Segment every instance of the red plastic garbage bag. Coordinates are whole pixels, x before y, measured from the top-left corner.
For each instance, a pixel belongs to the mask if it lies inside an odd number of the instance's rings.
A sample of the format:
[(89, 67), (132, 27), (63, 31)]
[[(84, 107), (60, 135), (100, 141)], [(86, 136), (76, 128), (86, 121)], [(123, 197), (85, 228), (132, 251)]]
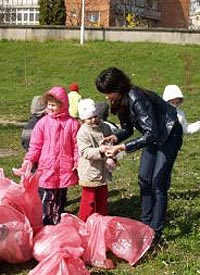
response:
[(28, 273), (28, 275), (88, 275), (90, 274), (85, 265), (83, 261), (79, 258), (70, 257), (72, 256), (63, 250), (62, 250), (55, 252), (42, 260), (35, 268)]
[(138, 221), (132, 219), (121, 217), (113, 217), (109, 222), (106, 231), (106, 236), (105, 240), (108, 248), (119, 258), (126, 260), (129, 264), (134, 265), (145, 253), (149, 248), (151, 244), (154, 237), (154, 232), (149, 226), (142, 223)]
[(34, 248), (33, 253), (35, 258), (39, 261), (43, 260), (51, 254), (53, 254), (63, 249), (67, 252), (73, 257), (77, 258), (82, 256), (84, 249), (82, 246), (82, 241), (81, 237), (78, 232), (73, 223), (73, 220), (66, 222), (68, 223), (62, 222), (56, 225), (48, 225), (44, 227), (40, 231), (35, 237), (34, 240)]
[(61, 213), (61, 223), (70, 224), (76, 229), (81, 238), (82, 242), (82, 247), (85, 249), (87, 246), (89, 238), (89, 233), (86, 228), (85, 222), (81, 220), (81, 219), (76, 216), (72, 214), (67, 213), (63, 213), (62, 215)]
[(148, 249), (154, 237), (154, 231), (148, 226), (138, 221), (133, 220), (128, 218), (103, 216), (96, 213), (87, 218), (86, 227), (89, 233), (90, 231), (90, 236), (87, 247), (84, 253), (83, 257), (86, 263), (96, 266), (106, 268), (113, 268), (113, 264), (111, 260), (107, 259), (106, 252), (109, 250), (119, 258), (126, 260), (129, 264), (134, 265), (144, 254)]
[(25, 215), (29, 220), (32, 227), (33, 227), (34, 233), (38, 232), (43, 226), (42, 219), (42, 204), (38, 194), (38, 174), (27, 178), (22, 179), (21, 184), (17, 184), (11, 180), (2, 176), (0, 179), (0, 205), (8, 205), (14, 208)]
[(84, 250), (83, 246), (85, 241), (87, 237), (87, 233), (85, 230), (85, 223), (75, 216), (70, 214), (63, 214), (61, 217), (61, 222), (56, 225), (47, 225), (35, 236), (34, 241), (34, 248), (33, 253), (35, 258), (41, 262), (27, 275), (88, 275), (90, 274), (86, 268), (85, 264), (81, 258), (83, 254)]
[(113, 217), (107, 216), (102, 216), (99, 214), (95, 213), (88, 218), (86, 222), (86, 228), (89, 233), (89, 236), (87, 246), (84, 252), (83, 257), (84, 261), (88, 264), (97, 267), (109, 269), (114, 268), (114, 266), (113, 262), (109, 259), (107, 259), (106, 253), (108, 249), (107, 247), (106, 238), (106, 232), (109, 222)]
[(16, 184), (11, 180), (7, 178), (4, 176), (4, 172), (2, 168), (0, 168), (0, 205), (2, 204), (1, 202), (3, 198), (4, 198), (7, 191), (11, 185), (18, 185)]
[(25, 215), (12, 208), (8, 206), (2, 206), (1, 204), (0, 209), (0, 261), (5, 261), (11, 263), (19, 263), (27, 261), (32, 258), (33, 238), (33, 231), (29, 222)]

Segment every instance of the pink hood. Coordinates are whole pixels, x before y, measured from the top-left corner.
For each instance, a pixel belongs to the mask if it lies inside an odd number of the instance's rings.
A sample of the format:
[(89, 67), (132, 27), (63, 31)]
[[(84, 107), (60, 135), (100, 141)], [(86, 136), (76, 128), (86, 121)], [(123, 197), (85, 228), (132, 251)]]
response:
[(58, 100), (62, 102), (62, 104), (60, 112), (58, 115), (59, 117), (61, 113), (62, 114), (67, 114), (68, 116), (69, 112), (69, 103), (68, 99), (67, 92), (64, 87), (62, 87), (56, 86), (52, 88), (46, 93), (50, 95), (51, 95)]

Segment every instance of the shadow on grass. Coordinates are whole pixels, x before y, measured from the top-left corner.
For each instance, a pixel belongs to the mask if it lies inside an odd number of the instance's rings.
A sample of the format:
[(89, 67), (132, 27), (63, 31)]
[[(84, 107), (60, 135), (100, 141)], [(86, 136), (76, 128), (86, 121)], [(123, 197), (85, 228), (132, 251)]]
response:
[[(189, 190), (177, 192), (174, 192), (170, 194), (170, 200), (174, 201), (178, 201), (179, 207), (174, 209), (173, 208), (168, 211), (167, 220), (166, 222), (168, 226), (175, 229), (175, 233), (168, 236), (168, 240), (175, 240), (175, 239), (183, 237), (193, 232), (198, 225), (197, 226), (199, 219), (200, 221), (200, 208), (194, 207), (193, 209), (192, 205), (192, 201), (197, 200), (199, 197), (199, 189), (195, 190)], [(191, 207), (189, 207), (190, 202), (191, 200)]]
[[(137, 196), (133, 196), (129, 198), (116, 198), (119, 197), (125, 191), (127, 190), (123, 189), (119, 189), (117, 190), (113, 190), (109, 191), (109, 201), (110, 199), (109, 206), (109, 215), (114, 216), (118, 216), (125, 217), (138, 220), (140, 219), (140, 198)], [(70, 206), (72, 210), (70, 211), (69, 212), (75, 215), (78, 213), (81, 196), (77, 197), (67, 201), (66, 206), (66, 212), (69, 207)]]
[(27, 274), (30, 270), (34, 268), (38, 263), (36, 260), (33, 259), (25, 263), (17, 264), (12, 264), (4, 262), (1, 263), (0, 274), (3, 275), (12, 275), (19, 274), (23, 275)]
[[(118, 216), (125, 217), (138, 220), (140, 219), (140, 199), (138, 196), (134, 196), (134, 195), (129, 198), (122, 198), (115, 201), (111, 201), (109, 204), (109, 212), (111, 216)], [(112, 194), (112, 191), (111, 192)]]

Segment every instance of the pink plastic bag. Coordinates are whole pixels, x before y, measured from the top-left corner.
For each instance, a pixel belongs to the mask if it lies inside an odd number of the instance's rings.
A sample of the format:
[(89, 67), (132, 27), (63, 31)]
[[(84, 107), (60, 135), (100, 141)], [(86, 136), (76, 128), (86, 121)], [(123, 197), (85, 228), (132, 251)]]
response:
[(87, 246), (89, 238), (89, 233), (86, 228), (85, 222), (81, 220), (81, 219), (76, 216), (72, 214), (67, 213), (63, 213), (62, 215), (61, 213), (61, 221), (59, 222), (66, 224), (70, 224), (76, 229), (78, 233), (81, 238), (82, 243), (82, 247), (85, 249)]
[(86, 228), (89, 233), (89, 236), (86, 249), (85, 250), (83, 256), (84, 261), (88, 264), (97, 267), (109, 269), (114, 268), (114, 266), (113, 262), (109, 259), (107, 259), (106, 253), (108, 249), (107, 248), (106, 239), (105, 237), (108, 224), (112, 217), (106, 216), (102, 216), (96, 213), (95, 213), (88, 218), (86, 222)]
[(61, 250), (49, 255), (49, 256), (45, 258), (32, 270), (27, 274), (30, 275), (88, 275), (90, 274), (85, 265), (83, 261), (79, 258), (70, 257), (72, 256), (64, 251), (64, 248), (63, 251)]
[(63, 214), (61, 218), (61, 222), (56, 225), (47, 225), (35, 236), (34, 241), (34, 248), (33, 253), (35, 258), (41, 262), (27, 275), (88, 275), (90, 274), (86, 268), (85, 264), (81, 258), (83, 254), (84, 250), (83, 246), (85, 241), (87, 237), (87, 232), (85, 231), (84, 224), (80, 219), (75, 216), (68, 214)]
[(134, 265), (145, 253), (149, 248), (151, 244), (154, 237), (154, 231), (148, 226), (138, 221), (132, 219), (121, 217), (113, 217), (109, 222), (106, 231), (106, 236), (105, 240), (108, 248), (119, 258), (126, 260), (129, 264)]
[(67, 223), (63, 222), (60, 223), (56, 225), (48, 225), (44, 227), (40, 231), (35, 237), (34, 240), (34, 248), (33, 253), (35, 258), (39, 261), (43, 260), (51, 254), (54, 254), (63, 249), (69, 254), (73, 257), (77, 258), (82, 256), (84, 249), (82, 246), (82, 239), (73, 223), (73, 220), (68, 219)]
[(31, 226), (33, 227), (34, 233), (38, 232), (43, 226), (42, 219), (42, 204), (38, 194), (38, 176), (36, 175), (26, 178), (22, 179), (21, 184), (17, 184), (11, 180), (5, 177), (1, 173), (0, 184), (0, 205), (8, 205), (14, 208), (18, 211), (22, 213), (27, 217), (30, 222)]
[(4, 172), (2, 168), (0, 168), (0, 205), (2, 204), (1, 202), (3, 198), (4, 198), (6, 193), (12, 184), (13, 185), (18, 185), (16, 184), (11, 180), (5, 177)]
[(2, 206), (1, 204), (0, 209), (0, 261), (5, 261), (11, 263), (19, 263), (27, 261), (32, 258), (33, 238), (33, 231), (30, 224), (28, 220), (24, 215), (12, 208), (8, 206)]
[(134, 265), (145, 253), (148, 249), (154, 237), (154, 231), (148, 226), (138, 221), (126, 218), (120, 217), (116, 217), (102, 216), (96, 213), (89, 217), (86, 223), (86, 227), (90, 235), (87, 248), (84, 253), (83, 258), (87, 263), (96, 266), (106, 268), (113, 268), (113, 264), (111, 260), (107, 258), (106, 252), (109, 250), (119, 258), (126, 260), (129, 264)]

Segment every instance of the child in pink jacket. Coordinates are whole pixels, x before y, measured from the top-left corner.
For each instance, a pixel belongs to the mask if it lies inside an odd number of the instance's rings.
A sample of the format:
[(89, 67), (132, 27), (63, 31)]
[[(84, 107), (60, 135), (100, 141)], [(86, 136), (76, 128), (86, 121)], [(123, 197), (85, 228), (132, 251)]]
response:
[(63, 87), (53, 87), (43, 96), (47, 107), (47, 115), (40, 119), (34, 128), (31, 137), (29, 149), (24, 159), (22, 166), (19, 170), (15, 170), (15, 173), (26, 176), (30, 173), (33, 164), (38, 163), (38, 173), (40, 173), (39, 184), (39, 193), (43, 206), (43, 225), (56, 224), (60, 221), (60, 216), (64, 209), (65, 201), (66, 203), (67, 188), (78, 183), (77, 165), (78, 155), (76, 135), (79, 128), (79, 122), (75, 119), (69, 116), (68, 109), (69, 108), (68, 99), (66, 91)]

